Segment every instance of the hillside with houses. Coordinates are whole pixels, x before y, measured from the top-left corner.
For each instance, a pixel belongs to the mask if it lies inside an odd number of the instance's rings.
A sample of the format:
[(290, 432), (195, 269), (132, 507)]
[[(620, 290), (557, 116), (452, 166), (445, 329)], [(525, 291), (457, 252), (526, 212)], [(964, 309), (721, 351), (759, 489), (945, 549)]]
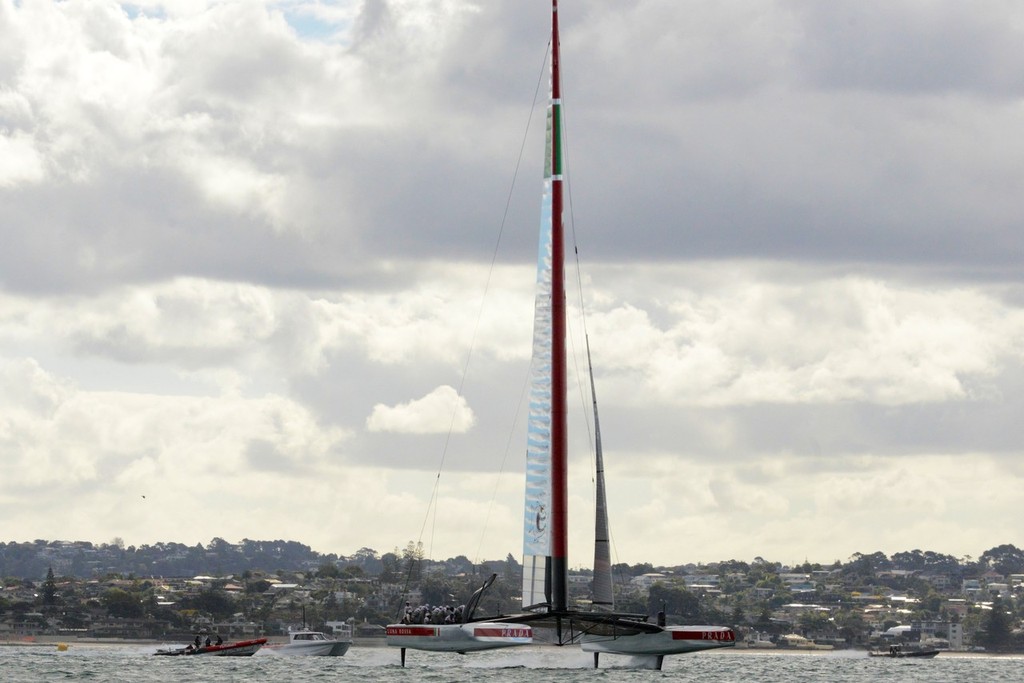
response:
[[(346, 622), (367, 642), (383, 637), (383, 625), (396, 619), (404, 603), (438, 605), (463, 603), (492, 572), (499, 577), (480, 607), (479, 614), (508, 614), (519, 610), (520, 563), (510, 554), (504, 559), (475, 563), (463, 556), (440, 561), (426, 559), (416, 543), (383, 554), (365, 547), (350, 556), (321, 554), (296, 541), (246, 541), (231, 543), (217, 537), (206, 545), (160, 544), (136, 547), (119, 542), (45, 541), (0, 543), (0, 641), (20, 641), (42, 636), (165, 640), (182, 639), (199, 630), (235, 637), (280, 635), (304, 622), (326, 631)], [(658, 568), (649, 564), (616, 564), (616, 610), (651, 615), (664, 610), (670, 623), (714, 623), (734, 626), (746, 647), (823, 649), (870, 648), (896, 643), (920, 643), (949, 650), (1024, 651), (1024, 552), (1012, 545), (999, 545), (974, 558), (958, 558), (929, 551), (854, 553), (846, 562), (789, 566), (760, 558)], [(588, 570), (570, 571), (570, 600), (583, 609), (590, 601), (591, 577)]]

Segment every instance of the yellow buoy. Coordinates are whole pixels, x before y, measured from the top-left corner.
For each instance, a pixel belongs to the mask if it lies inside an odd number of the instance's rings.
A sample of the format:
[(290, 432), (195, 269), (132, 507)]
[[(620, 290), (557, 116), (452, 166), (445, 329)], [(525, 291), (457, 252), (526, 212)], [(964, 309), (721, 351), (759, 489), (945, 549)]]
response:
[(69, 646), (65, 643), (57, 643), (56, 647), (58, 651), (65, 651), (67, 650)]

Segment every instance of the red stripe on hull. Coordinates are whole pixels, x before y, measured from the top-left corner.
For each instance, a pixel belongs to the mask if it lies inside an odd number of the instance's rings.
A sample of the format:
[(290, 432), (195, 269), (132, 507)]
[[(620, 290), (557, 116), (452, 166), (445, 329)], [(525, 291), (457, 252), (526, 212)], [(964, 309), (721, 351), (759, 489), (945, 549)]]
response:
[(438, 635), (437, 629), (431, 627), (415, 626), (390, 626), (386, 628), (386, 636), (418, 636), (433, 637)]
[(483, 628), (474, 628), (474, 637), (490, 637), (513, 638), (532, 638), (532, 628), (526, 628), (488, 627)]
[(725, 642), (735, 642), (735, 633), (730, 629), (725, 631), (671, 631), (672, 636), (672, 640), (709, 640)]

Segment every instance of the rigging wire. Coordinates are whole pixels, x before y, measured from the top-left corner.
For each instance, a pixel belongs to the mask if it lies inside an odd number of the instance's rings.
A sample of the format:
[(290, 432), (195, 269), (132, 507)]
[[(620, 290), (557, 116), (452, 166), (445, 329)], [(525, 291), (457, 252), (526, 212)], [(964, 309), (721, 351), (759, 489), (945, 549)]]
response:
[[(568, 112), (571, 107), (563, 106), (562, 111), (563, 141), (563, 153), (565, 157), (565, 179), (570, 231), (572, 236), (573, 254), (575, 264), (577, 297), (580, 321), (587, 351), (587, 362), (590, 369), (589, 335), (582, 283), (583, 277), (577, 237), (572, 189), (571, 171), (572, 167), (570, 161)], [(591, 460), (591, 489), (592, 501), (596, 501), (596, 436), (591, 429), (591, 417), (588, 404), (579, 367), (578, 354), (575, 348), (575, 341), (570, 327), (568, 326), (570, 342), (573, 348), (573, 360), (577, 378), (577, 387), (580, 397), (583, 414), (589, 416), (584, 421)], [(617, 549), (610, 525), (607, 530), (612, 553), (617, 557)], [(563, 105), (566, 100), (564, 90), (562, 95)], [(594, 381), (591, 373), (587, 373), (591, 381)]]
[[(418, 538), (418, 544), (422, 545), (422, 541), (429, 521), (430, 529), (427, 556), (431, 555), (436, 526), (441, 476), (453, 433), (458, 407), (458, 402), (463, 396), (463, 392), (480, 328), (484, 307), (491, 284), (504, 230), (507, 224), (515, 188), (517, 183), (529, 135), (551, 50), (551, 44), (549, 40), (542, 62), (529, 115), (522, 139), (500, 224), (476, 318), (469, 348), (457, 390), (456, 403), (453, 408), (448, 430), (444, 442), (427, 509)], [(511, 442), (522, 404), (522, 397), (525, 393), (525, 384), (516, 410), (512, 428), (499, 469), (498, 474), (477, 551), (478, 557), (494, 504), (500, 480), (511, 446)], [(413, 571), (413, 564), (411, 562), (402, 594), (407, 594)]]
[[(498, 475), (495, 479), (495, 486), (487, 506), (487, 512), (483, 518), (483, 526), (480, 532), (480, 539), (477, 544), (474, 559), (480, 559), (480, 555), (490, 518), (490, 514), (494, 513), (495, 502), (498, 498), (498, 488), (501, 484), (502, 475), (505, 471), (505, 464), (508, 460), (522, 407), (523, 398), (529, 385), (529, 369), (527, 368), (522, 388), (519, 392), (519, 396), (508, 437), (505, 443), (505, 452), (502, 456), (502, 461), (498, 468)], [(505, 212), (502, 218), (502, 229), (504, 229), (512, 202), (512, 196), (519, 173), (529, 134), (530, 124), (534, 119), (544, 83), (544, 75), (548, 65), (548, 58), (551, 54), (551, 41), (548, 41), (548, 46), (541, 61), (541, 70), (534, 88), (534, 101), (530, 106), (525, 128), (522, 135), (522, 140), (519, 144), (519, 156), (516, 161), (508, 196), (505, 203)], [(498, 248), (496, 244), (495, 254), (489, 264), (493, 268), (498, 255)]]

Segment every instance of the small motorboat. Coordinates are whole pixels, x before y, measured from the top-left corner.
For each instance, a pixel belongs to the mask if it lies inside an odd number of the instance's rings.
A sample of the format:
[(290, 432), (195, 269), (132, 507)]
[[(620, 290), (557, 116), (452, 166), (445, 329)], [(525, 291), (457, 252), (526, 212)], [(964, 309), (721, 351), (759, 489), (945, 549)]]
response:
[(230, 643), (213, 644), (205, 646), (196, 647), (192, 644), (181, 648), (171, 648), (159, 649), (152, 654), (165, 656), (194, 655), (231, 656), (253, 656), (267, 641), (266, 637), (258, 639), (247, 640)]
[(304, 629), (289, 632), (289, 641), (283, 644), (267, 646), (267, 651), (277, 654), (286, 655), (321, 656), (343, 656), (348, 650), (352, 643), (350, 627), (336, 638), (329, 637), (322, 632)]

